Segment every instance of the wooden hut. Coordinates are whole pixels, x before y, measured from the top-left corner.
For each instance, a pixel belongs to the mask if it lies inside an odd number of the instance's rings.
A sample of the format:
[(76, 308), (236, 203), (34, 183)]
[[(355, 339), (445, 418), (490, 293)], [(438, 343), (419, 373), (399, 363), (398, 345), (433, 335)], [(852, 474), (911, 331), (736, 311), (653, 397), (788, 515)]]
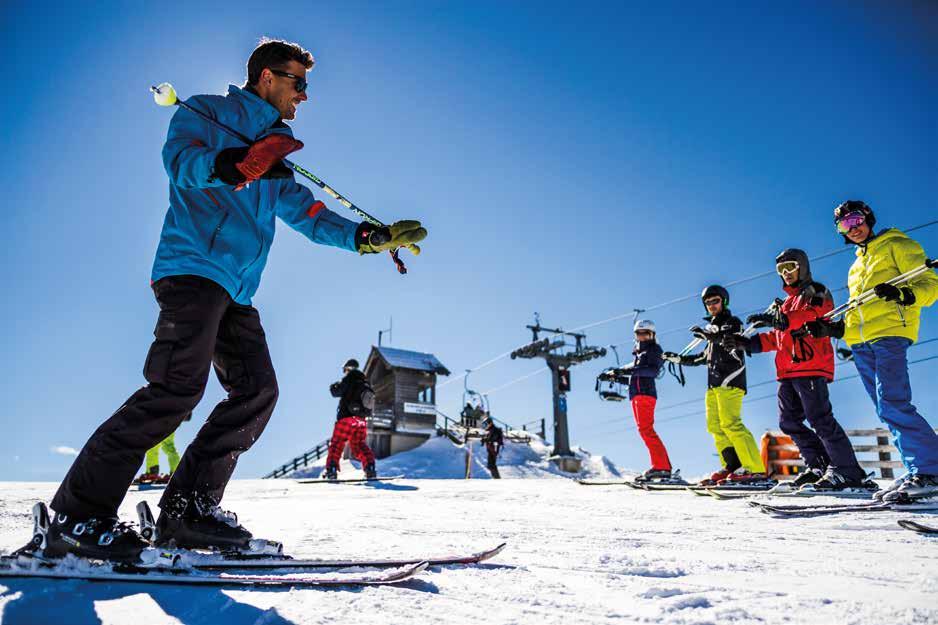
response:
[(450, 371), (432, 354), (381, 346), (373, 346), (365, 364), (364, 373), (375, 392), (375, 408), (373, 416), (369, 420), (368, 444), (379, 458), (415, 448), (435, 434), (436, 422), (435, 388), (438, 375), (450, 375)]

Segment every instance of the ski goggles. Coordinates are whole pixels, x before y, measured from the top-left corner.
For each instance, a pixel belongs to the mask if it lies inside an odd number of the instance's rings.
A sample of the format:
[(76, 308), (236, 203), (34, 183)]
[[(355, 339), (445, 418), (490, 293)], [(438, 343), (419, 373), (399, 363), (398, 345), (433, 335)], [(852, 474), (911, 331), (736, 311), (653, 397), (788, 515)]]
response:
[(718, 296), (713, 296), (703, 300), (704, 306), (712, 306), (722, 302), (723, 301), (722, 297)]
[(294, 87), (297, 93), (301, 93), (305, 92), (308, 86), (308, 81), (304, 78), (288, 72), (271, 68), (267, 68), (275, 75), (295, 79)]
[(852, 229), (858, 227), (866, 222), (866, 218), (861, 212), (851, 212), (837, 220), (837, 229), (840, 234), (847, 234)]
[(799, 269), (799, 263), (796, 261), (784, 261), (776, 264), (776, 270), (779, 275), (789, 274), (793, 273)]

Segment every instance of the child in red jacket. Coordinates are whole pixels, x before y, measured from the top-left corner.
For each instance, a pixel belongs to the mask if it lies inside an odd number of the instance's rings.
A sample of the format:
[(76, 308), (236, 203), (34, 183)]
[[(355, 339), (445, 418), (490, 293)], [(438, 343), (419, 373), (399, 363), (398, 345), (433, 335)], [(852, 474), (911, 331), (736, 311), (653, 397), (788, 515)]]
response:
[(812, 280), (807, 253), (798, 249), (787, 249), (776, 258), (777, 270), (782, 280), (787, 297), (774, 313), (764, 313), (750, 316), (746, 322), (773, 329), (747, 339), (739, 335), (731, 337), (730, 341), (744, 347), (751, 353), (775, 351), (778, 386), (779, 423), (781, 430), (792, 438), (799, 449), (807, 468), (791, 483), (790, 487), (826, 491), (839, 491), (852, 488), (876, 490), (876, 485), (868, 480), (841, 425), (835, 419), (829, 398), (828, 385), (834, 375), (834, 354), (829, 338), (816, 338), (799, 331), (808, 321), (813, 321), (833, 309), (833, 298), (825, 286)]

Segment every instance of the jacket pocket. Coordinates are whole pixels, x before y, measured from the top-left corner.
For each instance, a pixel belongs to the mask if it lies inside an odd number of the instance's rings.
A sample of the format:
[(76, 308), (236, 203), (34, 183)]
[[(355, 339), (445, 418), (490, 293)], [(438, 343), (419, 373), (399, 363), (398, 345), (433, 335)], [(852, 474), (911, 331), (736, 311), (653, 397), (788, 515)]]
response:
[(229, 216), (229, 214), (226, 210), (222, 215), (218, 223), (214, 229), (212, 233), (209, 245), (208, 252), (211, 253), (215, 246), (217, 238), (220, 235)]

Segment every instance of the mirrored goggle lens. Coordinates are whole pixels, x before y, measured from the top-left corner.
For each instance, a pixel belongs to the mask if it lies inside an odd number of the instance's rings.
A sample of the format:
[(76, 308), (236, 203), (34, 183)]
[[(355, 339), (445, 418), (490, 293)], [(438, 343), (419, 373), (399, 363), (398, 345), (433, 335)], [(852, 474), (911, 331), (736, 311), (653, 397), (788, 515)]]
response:
[(850, 230), (865, 223), (865, 218), (863, 214), (859, 213), (849, 213), (837, 221), (837, 229), (842, 234), (846, 234)]
[(778, 275), (781, 275), (787, 273), (792, 273), (799, 269), (799, 264), (795, 261), (783, 261), (785, 262), (778, 263), (776, 267)]
[(708, 306), (714, 305), (722, 302), (722, 298), (717, 296), (718, 297), (712, 297), (705, 300), (704, 299), (704, 304)]

